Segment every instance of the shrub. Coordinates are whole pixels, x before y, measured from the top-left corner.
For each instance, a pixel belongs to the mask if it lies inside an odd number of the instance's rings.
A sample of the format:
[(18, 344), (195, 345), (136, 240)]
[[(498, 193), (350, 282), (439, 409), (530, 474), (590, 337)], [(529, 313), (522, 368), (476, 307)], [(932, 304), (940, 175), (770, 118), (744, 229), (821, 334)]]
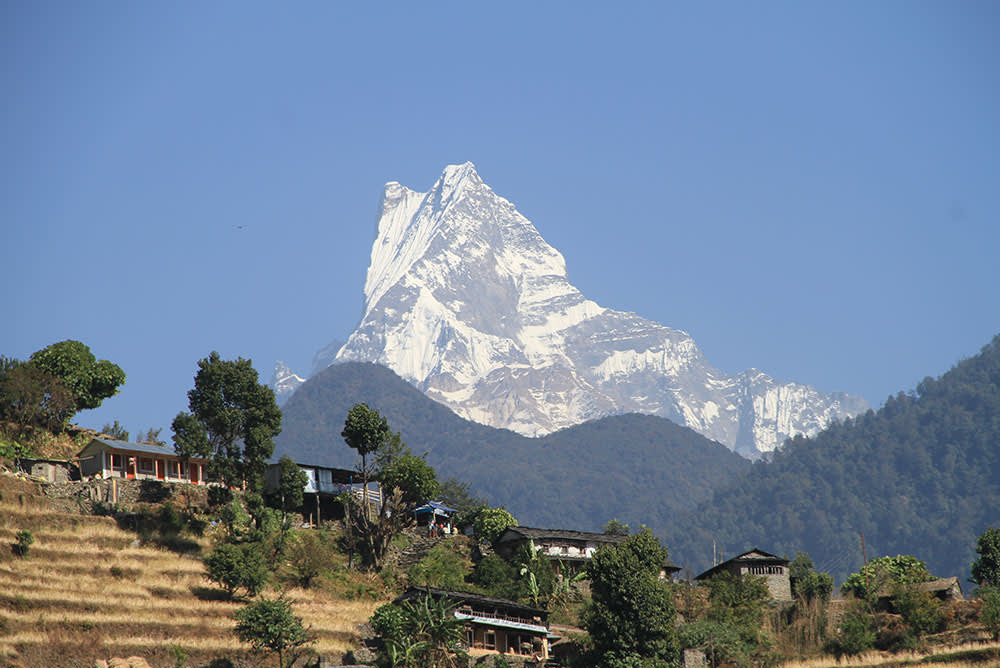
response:
[(30, 546), (34, 543), (34, 536), (29, 530), (19, 530), (15, 536), (16, 542), (12, 544), (11, 549), (16, 556), (23, 558), (27, 556), (30, 550)]
[(208, 573), (208, 578), (224, 587), (231, 598), (237, 590), (245, 590), (249, 596), (256, 596), (266, 584), (269, 576), (264, 547), (257, 543), (248, 543), (238, 544), (224, 543), (215, 547), (204, 560)]
[(457, 541), (448, 541), (436, 545), (424, 558), (409, 569), (408, 574), (411, 584), (421, 586), (428, 586), (450, 590), (461, 589), (464, 585), (465, 577), (471, 569), (471, 563), (468, 558), (461, 554), (457, 548)]
[(287, 559), (289, 571), (297, 584), (304, 588), (310, 588), (316, 579), (334, 568), (336, 564), (336, 551), (330, 539), (324, 534), (314, 531), (300, 531), (295, 534), (288, 551)]
[(302, 653), (302, 648), (311, 641), (300, 618), (294, 616), (289, 602), (281, 597), (277, 599), (264, 599), (248, 605), (236, 613), (235, 617), (237, 622), (234, 632), (242, 641), (251, 643), (256, 651), (269, 651), (278, 655), (278, 664), (280, 668), (290, 667)]
[(847, 612), (842, 620), (838, 633), (828, 645), (828, 650), (835, 654), (839, 660), (843, 655), (854, 656), (872, 648), (876, 639), (876, 634), (872, 617), (860, 606), (855, 606)]
[(1000, 640), (1000, 587), (984, 587), (979, 590), (978, 595), (982, 602), (981, 615), (981, 621), (984, 626), (993, 636), (994, 640)]
[(945, 622), (945, 616), (942, 602), (928, 592), (918, 590), (910, 586), (897, 584), (892, 588), (893, 600), (893, 607), (907, 625), (912, 635), (918, 638), (928, 634), (935, 633), (943, 629)]

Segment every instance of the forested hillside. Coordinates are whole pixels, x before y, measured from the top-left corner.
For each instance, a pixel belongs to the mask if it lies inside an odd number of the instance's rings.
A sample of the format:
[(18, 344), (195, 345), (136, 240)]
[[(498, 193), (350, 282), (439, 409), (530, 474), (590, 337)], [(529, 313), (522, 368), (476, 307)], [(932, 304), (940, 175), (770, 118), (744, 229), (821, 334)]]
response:
[(693, 508), (698, 501), (709, 497), (713, 488), (750, 468), (749, 463), (723, 446), (664, 419), (652, 416), (630, 415), (601, 419), (536, 439), (466, 421), (425, 396), (386, 368), (370, 364), (349, 363), (331, 366), (302, 385), (283, 407), (283, 431), (276, 439), (275, 459), (287, 453), (298, 461), (352, 468), (357, 454), (345, 445), (341, 433), (348, 410), (355, 402), (364, 402), (380, 411), (416, 455), (427, 452), (427, 460), (443, 478), (453, 476), (471, 484), (474, 491), (494, 504), (505, 504), (524, 525), (594, 530), (614, 517), (633, 526), (645, 523), (660, 534), (676, 514)]
[(839, 580), (862, 564), (861, 531), (866, 539), (868, 556), (911, 554), (925, 560), (934, 575), (967, 578), (977, 535), (989, 526), (1000, 526), (1000, 335), (976, 356), (964, 361), (937, 380), (926, 378), (913, 393), (892, 396), (881, 409), (832, 426), (812, 438), (795, 438), (778, 451), (770, 463), (758, 462), (747, 475), (732, 486), (720, 488), (694, 512), (681, 517), (668, 528), (664, 538), (679, 562), (709, 567), (713, 540), (731, 557), (755, 545), (774, 553), (793, 555), (799, 549), (811, 553), (820, 569), (829, 571)]

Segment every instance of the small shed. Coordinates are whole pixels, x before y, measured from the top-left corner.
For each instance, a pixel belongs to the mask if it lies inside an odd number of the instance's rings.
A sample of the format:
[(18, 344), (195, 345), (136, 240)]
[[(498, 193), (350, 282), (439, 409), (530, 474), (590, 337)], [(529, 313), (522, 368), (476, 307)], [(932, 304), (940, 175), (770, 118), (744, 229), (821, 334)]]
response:
[(72, 480), (78, 480), (80, 476), (79, 469), (76, 464), (68, 460), (58, 459), (20, 457), (17, 461), (18, 470), (33, 477), (43, 479), (48, 482), (66, 482)]
[(428, 526), (432, 523), (443, 528), (447, 534), (452, 532), (452, 518), (457, 512), (457, 510), (447, 507), (442, 502), (433, 501), (418, 507), (412, 510), (416, 526)]

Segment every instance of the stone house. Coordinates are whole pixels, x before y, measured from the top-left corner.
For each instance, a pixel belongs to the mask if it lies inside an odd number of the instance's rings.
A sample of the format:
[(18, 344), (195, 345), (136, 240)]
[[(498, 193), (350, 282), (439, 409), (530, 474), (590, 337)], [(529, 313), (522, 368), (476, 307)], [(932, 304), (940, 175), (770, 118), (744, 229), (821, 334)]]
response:
[(779, 601), (792, 601), (788, 560), (755, 548), (719, 564), (694, 577), (697, 581), (707, 580), (714, 576), (723, 572), (728, 572), (737, 575), (752, 575), (765, 578), (766, 583), (772, 599)]
[(556, 637), (549, 634), (548, 612), (503, 599), (462, 592), (420, 587), (412, 587), (393, 602), (397, 604), (427, 596), (437, 599), (444, 598), (457, 605), (453, 613), (456, 618), (464, 620), (466, 624), (466, 636), (463, 649), (475, 658), (491, 654), (500, 654), (516, 656), (540, 666), (549, 658), (549, 640)]
[(94, 438), (77, 455), (81, 477), (86, 478), (91, 477), (159, 480), (166, 482), (181, 482), (193, 484), (205, 484), (205, 475), (209, 460), (197, 457), (191, 457), (186, 460), (167, 447), (149, 444), (124, 442), (108, 439)]

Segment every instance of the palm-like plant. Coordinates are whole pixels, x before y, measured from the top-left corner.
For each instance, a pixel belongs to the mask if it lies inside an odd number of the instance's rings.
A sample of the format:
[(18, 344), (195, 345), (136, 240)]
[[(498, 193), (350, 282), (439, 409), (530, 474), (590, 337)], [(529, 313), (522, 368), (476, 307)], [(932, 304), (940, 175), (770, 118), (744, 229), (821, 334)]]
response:
[(445, 599), (425, 595), (414, 601), (407, 601), (401, 605), (405, 617), (403, 632), (399, 637), (386, 639), (386, 646), (392, 666), (403, 668), (443, 668), (456, 666), (458, 655), (464, 655), (459, 646), (464, 638), (465, 623), (453, 615), (458, 604)]

